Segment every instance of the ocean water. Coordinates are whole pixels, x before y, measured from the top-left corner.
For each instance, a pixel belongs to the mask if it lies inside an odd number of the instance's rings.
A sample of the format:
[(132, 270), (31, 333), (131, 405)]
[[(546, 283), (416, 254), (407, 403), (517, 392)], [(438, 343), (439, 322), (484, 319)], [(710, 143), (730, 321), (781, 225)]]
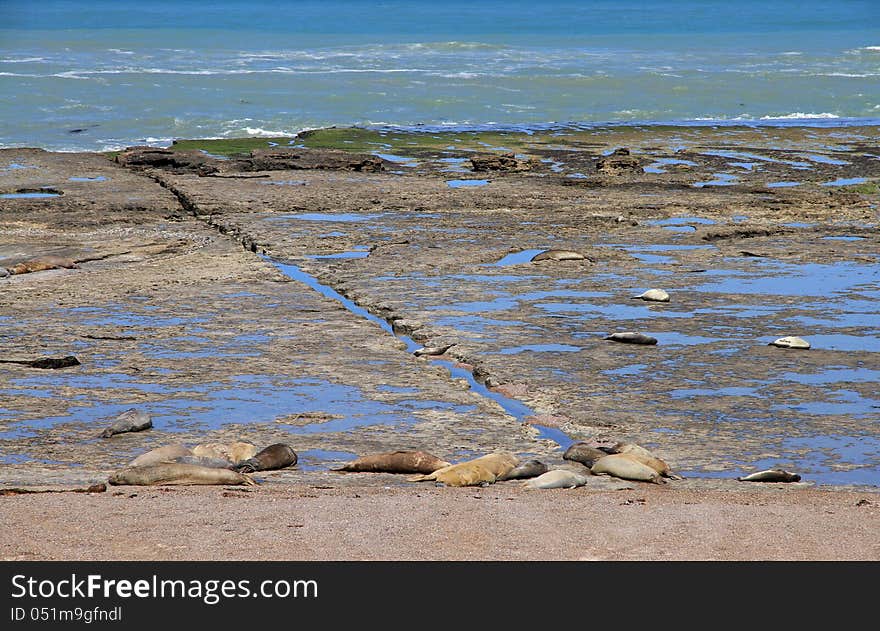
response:
[(163, 145), (175, 138), (285, 135), (320, 126), (374, 125), (530, 128), (555, 124), (642, 123), (668, 122), (847, 125), (880, 122), (880, 0), (687, 0), (429, 1), (303, 0), (289, 2), (154, 0), (0, 0), (0, 146), (39, 146), (56, 150), (102, 150), (142, 143)]

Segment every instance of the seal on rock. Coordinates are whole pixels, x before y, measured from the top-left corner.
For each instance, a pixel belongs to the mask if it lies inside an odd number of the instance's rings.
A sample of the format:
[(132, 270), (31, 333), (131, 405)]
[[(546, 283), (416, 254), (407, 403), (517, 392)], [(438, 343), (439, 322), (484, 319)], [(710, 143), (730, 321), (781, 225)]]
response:
[(656, 289), (650, 289), (637, 296), (632, 297), (635, 299), (641, 299), (646, 301), (665, 302), (670, 302), (670, 295), (664, 290), (654, 288)]
[(545, 472), (541, 475), (523, 483), (523, 488), (530, 489), (573, 488), (587, 484), (588, 476), (563, 469), (557, 469)]
[(630, 480), (650, 482), (659, 484), (663, 483), (662, 476), (654, 469), (632, 458), (627, 454), (611, 454), (599, 459), (591, 466), (591, 472), (596, 475), (606, 474), (623, 479)]
[(584, 442), (576, 442), (569, 447), (563, 455), (563, 459), (578, 462), (588, 467), (590, 467), (599, 459), (609, 454), (598, 448), (594, 447)]
[(588, 258), (579, 252), (571, 250), (557, 249), (550, 249), (537, 254), (530, 259), (531, 262), (538, 262), (546, 260), (560, 261), (577, 260), (584, 260)]
[(226, 469), (206, 467), (197, 465), (177, 463), (161, 463), (149, 465), (124, 468), (112, 474), (107, 481), (112, 485), (256, 485), (255, 481), (248, 475)]
[(737, 477), (737, 481), (763, 482), (798, 482), (802, 479), (800, 475), (779, 469), (771, 469), (757, 472), (745, 476)]
[(373, 472), (421, 474), (429, 474), (442, 468), (451, 466), (451, 463), (442, 460), (425, 451), (396, 451), (360, 457), (340, 467), (332, 470), (343, 472)]
[(805, 350), (810, 348), (811, 346), (809, 342), (797, 336), (786, 336), (769, 343), (768, 345), (774, 346), (782, 348), (803, 349)]
[(51, 255), (47, 255), (33, 258), (19, 263), (8, 269), (9, 273), (14, 275), (61, 268), (75, 269), (79, 267), (74, 260), (66, 257)]
[(239, 472), (248, 473), (259, 471), (275, 470), (295, 465), (298, 461), (298, 457), (296, 453), (290, 445), (283, 443), (276, 443), (265, 448), (249, 459), (239, 462), (235, 465), (234, 470)]
[(192, 449), (192, 455), (199, 457), (204, 457), (225, 459), (234, 463), (238, 463), (253, 457), (258, 451), (257, 447), (251, 443), (243, 442), (221, 443), (213, 442), (215, 443), (203, 443), (196, 446)]
[(152, 427), (152, 421), (150, 416), (144, 412), (135, 408), (131, 408), (118, 415), (110, 427), (106, 428), (101, 434), (101, 438), (108, 438), (114, 435), (123, 433), (143, 431)]
[(145, 466), (155, 464), (172, 462), (181, 457), (194, 455), (192, 450), (180, 444), (171, 444), (156, 448), (137, 457), (128, 464), (128, 467), (134, 467)]
[(456, 345), (454, 343), (449, 345), (423, 347), (416, 349), (413, 353), (416, 357), (427, 356), (437, 356), (445, 354), (449, 349)]
[(497, 477), (495, 481), (504, 481), (509, 480), (535, 478), (549, 471), (547, 465), (535, 459), (533, 459), (521, 463), (516, 466), (507, 473)]
[(467, 461), (439, 469), (429, 474), (416, 476), (408, 479), (410, 481), (428, 481), (432, 480), (450, 486), (467, 486), (488, 483), (493, 483), (500, 477), (506, 474), (519, 464), (518, 459), (512, 454), (505, 452), (495, 452)]
[(633, 332), (617, 332), (605, 337), (604, 339), (624, 343), (646, 345), (656, 345), (659, 341), (655, 338), (644, 334)]

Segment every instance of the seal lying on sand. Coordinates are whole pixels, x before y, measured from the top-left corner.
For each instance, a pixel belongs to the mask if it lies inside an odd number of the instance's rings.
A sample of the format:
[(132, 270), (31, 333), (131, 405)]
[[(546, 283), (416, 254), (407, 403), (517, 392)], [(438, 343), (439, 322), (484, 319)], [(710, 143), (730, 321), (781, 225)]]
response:
[(298, 457), (295, 451), (289, 445), (282, 443), (276, 443), (265, 448), (249, 459), (239, 462), (235, 465), (234, 470), (239, 472), (248, 473), (259, 471), (275, 470), (295, 465), (298, 461)]
[(620, 442), (609, 448), (605, 448), (601, 451), (606, 451), (610, 454), (622, 454), (627, 456), (650, 467), (656, 471), (662, 476), (667, 478), (679, 480), (684, 478), (672, 472), (667, 463), (642, 446), (632, 443)]
[(670, 302), (670, 295), (665, 291), (661, 289), (649, 289), (641, 294), (632, 298), (637, 299), (641, 299), (646, 301), (665, 302)]
[(590, 468), (599, 458), (604, 457), (610, 453), (589, 445), (584, 442), (576, 442), (569, 447), (563, 455), (563, 459), (578, 462)]
[(549, 471), (547, 465), (537, 460), (532, 459), (519, 464), (505, 474), (496, 478), (496, 481), (502, 481), (520, 479), (535, 478)]
[(341, 472), (373, 472), (421, 474), (429, 474), (439, 469), (452, 465), (424, 451), (395, 451), (361, 457), (333, 470)]
[(144, 466), (128, 467), (116, 472), (109, 477), (108, 482), (112, 485), (256, 485), (255, 481), (248, 475), (225, 469), (178, 463), (160, 463)]
[(13, 275), (62, 268), (75, 269), (79, 267), (74, 260), (66, 257), (51, 255), (46, 255), (33, 258), (17, 264), (12, 267), (8, 268), (9, 273)]
[(576, 251), (560, 249), (551, 249), (542, 252), (534, 256), (529, 260), (532, 262), (538, 262), (546, 260), (560, 261), (575, 260), (583, 260), (587, 258), (586, 256)]
[(656, 338), (639, 333), (633, 332), (617, 332), (605, 337), (604, 339), (623, 343), (647, 345), (655, 345), (659, 342)]
[(229, 460), (233, 463), (238, 463), (253, 457), (258, 451), (257, 447), (251, 443), (243, 442), (221, 443), (213, 442), (215, 443), (205, 443), (195, 446), (192, 450), (192, 455), (199, 457), (217, 458)]
[(411, 477), (408, 481), (428, 481), (432, 480), (450, 486), (467, 486), (488, 483), (493, 483), (500, 477), (506, 474), (519, 464), (515, 456), (506, 452), (496, 452), (467, 461), (439, 469), (429, 474)]
[(110, 426), (101, 433), (101, 438), (108, 438), (114, 435), (129, 432), (133, 432), (142, 431), (152, 427), (151, 417), (146, 413), (135, 408), (130, 408), (119, 415)]
[(559, 469), (548, 471), (537, 477), (523, 483), (523, 488), (530, 489), (574, 488), (586, 484), (589, 478), (585, 475), (566, 470)]
[(650, 482), (659, 484), (663, 483), (663, 478), (656, 470), (634, 459), (627, 454), (612, 454), (599, 459), (591, 466), (591, 472), (596, 475), (606, 474), (623, 479), (630, 480)]
[(792, 473), (779, 469), (771, 469), (753, 473), (749, 475), (736, 478), (739, 481), (766, 482), (798, 482), (802, 479), (800, 475)]
[(128, 467), (137, 467), (163, 463), (174, 462), (177, 458), (193, 455), (192, 450), (180, 444), (171, 444), (156, 448), (137, 457), (128, 464)]
[(769, 343), (768, 345), (784, 348), (803, 349), (805, 350), (811, 347), (810, 343), (800, 337), (794, 336), (786, 336)]

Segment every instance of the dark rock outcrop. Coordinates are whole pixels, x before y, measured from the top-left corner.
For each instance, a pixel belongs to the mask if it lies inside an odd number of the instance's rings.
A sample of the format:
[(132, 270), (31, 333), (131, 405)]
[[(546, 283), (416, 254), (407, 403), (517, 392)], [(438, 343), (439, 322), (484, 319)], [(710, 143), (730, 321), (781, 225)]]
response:
[(533, 166), (533, 162), (528, 160), (521, 160), (516, 158), (515, 154), (510, 153), (504, 154), (489, 154), (474, 156), (470, 159), (472, 170), (475, 172), (500, 171), (525, 171), (530, 170)]
[(384, 169), (382, 159), (372, 155), (355, 153), (337, 150), (313, 149), (292, 149), (264, 149), (252, 151), (249, 157), (236, 160), (232, 166), (233, 170), (246, 171), (304, 170), (314, 169), (327, 170), (339, 170), (363, 172), (378, 172)]

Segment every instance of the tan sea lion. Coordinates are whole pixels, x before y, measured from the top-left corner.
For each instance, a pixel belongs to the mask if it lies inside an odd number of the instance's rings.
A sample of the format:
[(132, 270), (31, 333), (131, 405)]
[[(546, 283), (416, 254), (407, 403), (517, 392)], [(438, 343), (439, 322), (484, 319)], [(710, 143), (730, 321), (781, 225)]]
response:
[(549, 249), (536, 255), (531, 258), (531, 262), (537, 262), (547, 260), (559, 261), (576, 260), (583, 260), (587, 258), (586, 256), (576, 251), (560, 249)]
[(411, 477), (408, 481), (428, 481), (432, 480), (452, 486), (464, 486), (485, 483), (494, 483), (498, 477), (505, 475), (519, 463), (517, 458), (512, 454), (505, 452), (495, 452), (467, 461), (442, 468), (429, 474)]
[(599, 459), (595, 462), (591, 468), (591, 472), (596, 475), (606, 474), (623, 479), (650, 482), (659, 484), (663, 483), (663, 478), (657, 471), (648, 466), (637, 461), (625, 454), (612, 454)]
[(429, 474), (439, 469), (452, 465), (424, 451), (395, 451), (360, 457), (334, 470), (342, 472), (364, 472), (411, 473)]
[(646, 455), (640, 451), (634, 450), (620, 453), (619, 455), (625, 456), (650, 467), (662, 476), (666, 478), (679, 480), (684, 478), (674, 473), (673, 473), (667, 463), (661, 459), (651, 455)]
[(47, 255), (33, 258), (19, 263), (12, 267), (8, 268), (9, 273), (14, 275), (61, 268), (75, 269), (79, 267), (74, 260), (66, 257), (51, 255)]
[(805, 350), (810, 348), (811, 346), (809, 342), (797, 336), (786, 336), (769, 343), (768, 345), (774, 346), (782, 348), (803, 349)]
[(212, 468), (231, 469), (236, 465), (227, 459), (201, 456), (185, 455), (174, 459), (173, 462), (184, 464), (189, 464)]
[(118, 415), (110, 427), (104, 430), (101, 434), (101, 438), (108, 438), (114, 435), (129, 432), (133, 432), (142, 431), (152, 427), (151, 417), (144, 412), (135, 408), (131, 408)]
[(802, 479), (800, 475), (789, 472), (779, 469), (771, 469), (753, 473), (749, 475), (738, 477), (737, 480), (741, 481), (764, 482), (798, 482)]
[(296, 453), (290, 445), (283, 443), (276, 443), (265, 448), (250, 458), (243, 461), (239, 462), (234, 466), (234, 470), (245, 473), (260, 471), (275, 470), (287, 467), (293, 466), (298, 462), (298, 457)]
[(173, 462), (180, 457), (193, 455), (192, 450), (180, 444), (170, 444), (152, 450), (137, 457), (126, 466), (131, 467), (135, 467), (144, 466), (161, 463)]
[(255, 481), (248, 475), (226, 469), (206, 467), (197, 465), (177, 463), (160, 463), (146, 466), (128, 467), (120, 470), (111, 475), (107, 481), (112, 485), (256, 485)]
[(206, 457), (226, 459), (234, 463), (238, 463), (253, 457), (258, 451), (257, 447), (251, 443), (243, 442), (222, 443), (215, 442), (199, 444), (192, 449), (192, 455), (200, 457)]
[(547, 465), (537, 460), (533, 459), (521, 463), (516, 466), (507, 473), (497, 477), (495, 481), (504, 481), (509, 480), (535, 478), (549, 471)]
[(667, 302), (671, 301), (668, 293), (661, 289), (649, 289), (641, 294), (632, 298), (637, 299), (641, 299), (646, 301)]
[(522, 488), (531, 489), (574, 488), (586, 484), (588, 480), (588, 476), (567, 470), (557, 469), (548, 471), (537, 477), (523, 483)]
[(569, 447), (563, 455), (563, 459), (578, 462), (588, 467), (592, 466), (596, 460), (606, 456), (608, 453), (600, 449), (591, 446), (584, 442), (576, 442)]
[(633, 332), (617, 332), (605, 337), (604, 339), (623, 343), (647, 345), (655, 345), (659, 342), (656, 338), (639, 333)]

